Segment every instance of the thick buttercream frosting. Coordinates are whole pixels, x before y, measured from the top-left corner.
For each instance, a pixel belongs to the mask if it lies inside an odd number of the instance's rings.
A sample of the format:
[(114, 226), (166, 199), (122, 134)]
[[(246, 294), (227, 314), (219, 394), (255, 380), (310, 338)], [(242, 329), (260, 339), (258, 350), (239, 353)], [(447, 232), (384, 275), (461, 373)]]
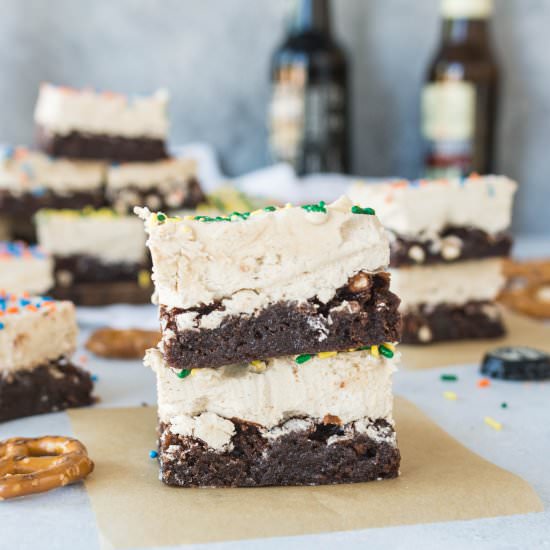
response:
[(0, 309), (3, 313), (0, 317), (0, 372), (13, 371), (21, 369), (29, 369), (43, 365), (62, 356), (70, 356), (75, 351), (77, 343), (77, 327), (75, 309), (71, 302), (63, 301), (54, 301), (48, 298), (42, 298), (38, 297), (26, 298), (19, 296), (3, 294), (0, 298)]
[(432, 237), (448, 226), (477, 228), (493, 235), (509, 228), (511, 219), (513, 199), (517, 186), (515, 182), (503, 176), (474, 176), (465, 179), (408, 181), (400, 180), (378, 184), (369, 184), (358, 182), (352, 185), (347, 194), (354, 203), (373, 207), (385, 227), (403, 237), (426, 239)]
[(401, 299), (401, 308), (404, 312), (409, 308), (422, 304), (429, 305), (447, 304), (456, 305), (463, 305), (470, 301), (493, 301), (502, 289), (505, 281), (502, 271), (502, 259), (491, 259), (475, 260), (446, 264), (438, 264), (427, 266), (413, 266), (390, 270), (392, 277), (392, 289)]
[(142, 224), (133, 216), (120, 216), (108, 209), (90, 210), (86, 209), (82, 211), (72, 210), (41, 210), (36, 217), (38, 240), (43, 249), (54, 256), (88, 255), (96, 257), (107, 263), (144, 263), (146, 256), (145, 237), (143, 233)]
[(74, 132), (102, 135), (119, 136), (129, 138), (142, 138), (165, 139), (168, 132), (168, 122), (167, 113), (168, 95), (166, 91), (160, 90), (151, 95), (130, 98), (121, 94), (109, 92), (97, 92), (91, 89), (77, 89), (45, 83), (41, 86), (34, 114), (35, 123), (55, 134), (64, 135)]
[(294, 357), (280, 357), (253, 364), (231, 365), (214, 369), (206, 368), (193, 370), (190, 375), (182, 379), (165, 364), (160, 350), (152, 349), (146, 353), (145, 364), (153, 369), (157, 377), (159, 421), (171, 424), (173, 431), (182, 435), (195, 435), (215, 448), (228, 443), (232, 428), (230, 419), (235, 418), (260, 425), (263, 429), (270, 430), (293, 418), (307, 417), (321, 423), (327, 415), (337, 417), (343, 425), (365, 418), (376, 419), (382, 418), (392, 422), (392, 408), (393, 402), (391, 381), (395, 359), (376, 357), (365, 351), (340, 353), (323, 359), (316, 356), (302, 364), (297, 364)]
[(352, 212), (352, 202), (343, 197), (322, 211), (309, 211), (301, 207), (293, 207), (256, 211), (245, 219), (234, 216), (231, 221), (206, 221), (194, 219), (166, 219), (145, 209), (136, 209), (146, 222), (146, 229), (149, 235), (148, 243), (153, 259), (153, 278), (159, 303), (166, 306), (186, 308), (218, 301), (239, 301), (231, 306), (234, 311), (249, 311), (280, 300), (303, 301), (315, 296), (325, 303), (358, 271), (375, 272), (385, 269), (389, 261), (389, 244), (383, 228), (376, 216)]
[(5, 189), (15, 195), (32, 193), (38, 196), (43, 192), (51, 191), (59, 195), (70, 195), (76, 192), (93, 192), (101, 190), (105, 177), (106, 166), (99, 162), (74, 161), (66, 159), (55, 159), (41, 153), (33, 151), (23, 147), (3, 147), (0, 152), (0, 190)]

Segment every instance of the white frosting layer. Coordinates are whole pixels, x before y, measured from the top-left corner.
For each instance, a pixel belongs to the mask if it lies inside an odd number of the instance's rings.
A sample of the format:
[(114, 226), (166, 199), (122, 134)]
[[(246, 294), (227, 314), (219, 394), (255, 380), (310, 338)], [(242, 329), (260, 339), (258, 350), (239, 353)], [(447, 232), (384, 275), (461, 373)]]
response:
[(392, 277), (392, 289), (401, 299), (401, 309), (405, 310), (420, 304), (433, 305), (445, 303), (457, 305), (462, 305), (470, 301), (491, 301), (495, 299), (504, 286), (505, 279), (502, 273), (502, 261), (498, 259), (484, 259), (445, 264), (405, 267), (390, 270)]
[(168, 95), (166, 91), (160, 90), (150, 96), (136, 97), (131, 99), (124, 95), (113, 93), (99, 93), (89, 89), (78, 90), (46, 83), (41, 86), (33, 118), (37, 124), (56, 134), (66, 135), (74, 131), (85, 133), (118, 136), (129, 138), (145, 137), (165, 140), (168, 132), (168, 122), (167, 113)]
[(220, 300), (232, 311), (252, 312), (257, 308), (279, 300), (303, 301), (316, 296), (324, 303), (334, 296), (335, 290), (345, 285), (350, 277), (360, 271), (375, 272), (385, 268), (389, 260), (389, 245), (384, 230), (375, 216), (351, 213), (351, 202), (344, 197), (326, 208), (327, 212), (308, 212), (299, 207), (285, 208), (272, 212), (261, 211), (245, 220), (226, 222), (205, 222), (194, 220), (172, 220), (159, 224), (155, 215), (143, 210), (138, 211), (146, 220), (146, 229), (149, 234), (148, 244), (153, 258), (153, 276), (159, 303), (171, 307), (187, 308)]
[(29, 247), (21, 243), (8, 243), (0, 242), (0, 289), (15, 294), (27, 293), (32, 294), (44, 294), (54, 287), (53, 273), (53, 262), (51, 258), (40, 251), (35, 247)]
[(373, 419), (383, 418), (392, 423), (392, 398), (391, 378), (394, 368), (394, 360), (373, 357), (369, 352), (341, 353), (325, 359), (315, 357), (300, 365), (291, 357), (282, 357), (264, 361), (266, 369), (245, 365), (233, 365), (212, 369), (196, 369), (183, 380), (164, 363), (161, 352), (154, 348), (146, 353), (145, 364), (153, 369), (157, 376), (159, 417), (160, 421), (172, 424), (172, 430), (183, 435), (193, 435), (202, 439), (214, 448), (227, 444), (232, 434), (232, 424), (226, 420), (235, 418), (259, 424), (268, 431), (295, 417), (308, 417), (320, 422), (327, 415), (336, 416), (345, 424), (367, 417)]
[(398, 181), (380, 184), (354, 183), (347, 193), (355, 204), (373, 207), (384, 226), (403, 237), (428, 238), (438, 233), (447, 226), (473, 227), (492, 234), (505, 230), (510, 226), (514, 193), (517, 187), (516, 183), (503, 176), (478, 176), (463, 180), (439, 180), (414, 182)]
[[(0, 318), (3, 327), (0, 331), (0, 372), (12, 371), (22, 369), (27, 369), (43, 365), (62, 356), (69, 356), (75, 351), (77, 342), (77, 325), (74, 305), (70, 302), (55, 302), (55, 307), (47, 305), (40, 305), (35, 312), (17, 302), (10, 302), (7, 307), (18, 307), (19, 313), (7, 313)], [(32, 299), (31, 304), (42, 304), (40, 299)]]
[(94, 162), (75, 161), (64, 159), (54, 159), (38, 152), (34, 152), (22, 147), (6, 148), (0, 153), (0, 189), (6, 189), (15, 195), (26, 193), (38, 193), (49, 190), (59, 195), (69, 195), (76, 192), (87, 192), (99, 190), (103, 183), (105, 176), (105, 167), (104, 163)]
[(43, 249), (54, 256), (87, 255), (96, 257), (107, 263), (117, 263), (121, 262), (138, 263), (145, 261), (146, 257), (145, 239), (141, 223), (133, 216), (118, 216), (111, 212), (103, 210), (86, 212), (67, 210), (42, 210), (36, 217), (38, 240)]

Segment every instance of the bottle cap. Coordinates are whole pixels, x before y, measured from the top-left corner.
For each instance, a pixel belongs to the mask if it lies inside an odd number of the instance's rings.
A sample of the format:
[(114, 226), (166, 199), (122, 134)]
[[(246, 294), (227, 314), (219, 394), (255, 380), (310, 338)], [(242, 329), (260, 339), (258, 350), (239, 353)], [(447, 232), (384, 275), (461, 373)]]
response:
[(521, 381), (528, 380), (545, 380), (550, 378), (550, 356), (544, 352), (531, 348), (523, 346), (516, 347), (503, 347), (492, 350), (487, 353), (484, 358), (480, 369), (482, 374), (492, 378)]
[(485, 19), (491, 16), (493, 9), (493, 0), (442, 0), (441, 5), (441, 12), (444, 18), (453, 19)]

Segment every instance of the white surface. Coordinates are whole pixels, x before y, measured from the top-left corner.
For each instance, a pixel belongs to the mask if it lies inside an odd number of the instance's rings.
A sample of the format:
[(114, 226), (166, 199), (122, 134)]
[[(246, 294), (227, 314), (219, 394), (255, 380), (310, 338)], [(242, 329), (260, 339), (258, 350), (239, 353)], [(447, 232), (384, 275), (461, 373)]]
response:
[[(533, 485), (547, 508), (544, 513), (481, 520), (397, 527), (257, 541), (244, 541), (195, 547), (228, 550), (261, 548), (265, 550), (286, 549), (380, 548), (405, 549), (415, 548), (451, 550), (461, 548), (480, 549), (550, 548), (550, 477), (547, 472), (550, 453), (550, 432), (548, 425), (550, 402), (550, 382), (526, 384), (494, 381), (488, 389), (476, 388), (478, 377), (476, 365), (422, 371), (401, 370), (394, 376), (396, 393), (410, 399), (447, 431), (471, 449), (496, 464), (521, 476)], [(81, 486), (73, 486), (44, 495), (0, 504), (1, 547), (17, 549), (61, 549), (98, 550), (99, 535), (86, 493)], [(137, 406), (145, 402), (153, 405), (155, 399), (154, 375), (138, 361), (107, 361), (90, 357), (87, 367), (99, 377), (95, 392), (102, 398), (99, 407)], [(58, 413), (0, 424), (0, 438), (49, 434), (70, 434), (70, 426), (65, 413)], [(123, 326), (123, 313), (126, 308), (128, 323), (134, 327), (142, 318), (148, 327), (155, 314), (154, 306), (126, 307), (107, 308), (103, 320), (97, 311), (94, 324), (101, 325), (111, 321), (114, 311), (118, 326)], [(520, 255), (526, 256), (550, 254), (550, 243), (520, 239)], [(484, 425), (483, 418), (488, 415), (504, 423), (500, 433)], [(442, 372), (458, 374), (459, 382), (443, 383), (438, 379)], [(441, 394), (446, 390), (456, 391), (458, 401), (445, 400)], [(508, 410), (500, 409), (500, 402), (508, 402)], [(92, 318), (86, 310), (84, 320), (89, 324)], [(86, 328), (80, 338), (84, 341), (88, 332)]]

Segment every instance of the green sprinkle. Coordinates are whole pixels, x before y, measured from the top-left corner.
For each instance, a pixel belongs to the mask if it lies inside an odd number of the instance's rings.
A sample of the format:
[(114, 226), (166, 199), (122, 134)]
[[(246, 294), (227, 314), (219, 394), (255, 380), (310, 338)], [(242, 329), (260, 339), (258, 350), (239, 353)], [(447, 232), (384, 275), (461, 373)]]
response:
[(158, 213), (157, 214), (157, 219), (159, 222), (163, 222), (166, 221), (167, 217), (164, 213), (160, 212)]
[(302, 364), (306, 362), (312, 358), (312, 355), (310, 354), (303, 354), (298, 356), (297, 356), (295, 360), (297, 364)]
[(191, 373), (191, 369), (184, 369), (178, 373), (177, 376), (182, 379), (187, 377)]
[(501, 403), (501, 408), (504, 409), (508, 408), (508, 404), (506, 402), (502, 402), (504, 403)]
[(272, 212), (277, 210), (278, 209), (274, 206), (266, 206), (263, 210), (268, 212)]
[(385, 346), (384, 345), (380, 345), (378, 349), (379, 349), (380, 354), (387, 358), (391, 358), (394, 356), (394, 352)]
[(327, 213), (325, 203), (324, 201), (320, 201), (318, 204), (314, 204), (304, 205), (300, 207), (308, 212), (318, 212)]
[(362, 208), (358, 206), (352, 206), (351, 211), (352, 213), (356, 214), (375, 215), (375, 211), (374, 209), (369, 207), (363, 208)]
[(457, 381), (458, 379), (459, 378), (455, 375), (451, 374), (442, 374), (440, 377), (441, 381)]

